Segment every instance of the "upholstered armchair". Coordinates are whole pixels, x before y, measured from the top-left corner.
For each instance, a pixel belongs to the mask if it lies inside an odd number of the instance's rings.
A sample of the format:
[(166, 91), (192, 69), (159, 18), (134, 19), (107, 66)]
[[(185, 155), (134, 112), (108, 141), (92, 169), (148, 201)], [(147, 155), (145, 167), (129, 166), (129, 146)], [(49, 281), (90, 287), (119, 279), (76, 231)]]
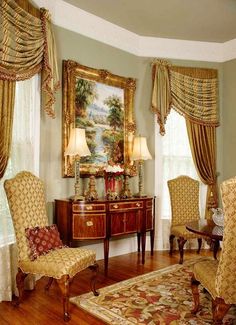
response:
[(169, 239), (170, 245), (170, 256), (172, 256), (173, 250), (173, 242), (175, 237), (177, 237), (179, 249), (180, 257), (179, 263), (183, 264), (184, 245), (188, 239), (197, 238), (198, 240), (198, 253), (200, 252), (202, 241), (201, 236), (190, 232), (185, 227), (186, 223), (200, 219), (199, 204), (199, 182), (187, 176), (180, 176), (167, 182), (169, 190), (171, 206), (171, 215), (172, 213), (171, 226)]
[(201, 283), (204, 288), (209, 292), (212, 297), (212, 311), (214, 324), (222, 324), (223, 319), (232, 304), (236, 304), (236, 227), (236, 177), (223, 182), (221, 186), (221, 191), (224, 214), (224, 221), (223, 246), (219, 260), (219, 261), (210, 259), (198, 262), (193, 266), (192, 287), (192, 291), (194, 299), (194, 308), (192, 312), (195, 313), (199, 310), (199, 296), (198, 285)]
[[(42, 181), (31, 173), (23, 171), (19, 173), (12, 179), (5, 181), (4, 185), (14, 226), (18, 251), (18, 272), (16, 277), (16, 281), (19, 294), (17, 304), (21, 303), (24, 289), (24, 280), (27, 274), (34, 274), (49, 277), (49, 282), (45, 289), (49, 289), (51, 282), (55, 279), (62, 293), (63, 299), (63, 303), (64, 321), (70, 320), (69, 307), (69, 292), (70, 282), (77, 273), (88, 267), (92, 270), (91, 288), (95, 296), (99, 294), (95, 289), (95, 280), (98, 266), (95, 262), (96, 255), (94, 251), (88, 249), (78, 248), (71, 248), (63, 246), (58, 233), (56, 226), (49, 226), (46, 211), (46, 205), (44, 193), (44, 189)], [(57, 244), (54, 248), (51, 246)], [(47, 247), (49, 249), (42, 251)]]

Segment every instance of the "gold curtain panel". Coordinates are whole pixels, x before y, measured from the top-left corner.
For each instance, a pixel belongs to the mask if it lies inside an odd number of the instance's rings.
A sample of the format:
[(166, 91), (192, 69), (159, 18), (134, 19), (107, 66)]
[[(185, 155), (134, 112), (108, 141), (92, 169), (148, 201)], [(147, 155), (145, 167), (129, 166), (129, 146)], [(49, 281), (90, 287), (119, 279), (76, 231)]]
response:
[(157, 121), (160, 126), (160, 134), (165, 135), (165, 123), (169, 113), (172, 108), (185, 117), (192, 156), (194, 161), (195, 167), (202, 182), (208, 186), (205, 217), (211, 218), (211, 208), (218, 206), (217, 174), (216, 171), (216, 128), (219, 124), (218, 113), (218, 77), (217, 70), (213, 69), (207, 69), (172, 66), (167, 60), (155, 59), (152, 64), (152, 77), (153, 81), (152, 98), (152, 109), (157, 116)]
[(32, 5), (28, 0), (15, 0), (16, 3), (27, 12), (32, 15), (36, 17), (40, 18), (40, 10)]
[(11, 146), (15, 90), (15, 85), (16, 81), (28, 79), (41, 71), (42, 86), (41, 90), (42, 96), (42, 106), (49, 116), (55, 117), (54, 102), (55, 104), (55, 93), (59, 87), (59, 80), (54, 36), (52, 30), (49, 13), (47, 10), (36, 8), (26, 0), (1, 0), (0, 5), (0, 99), (0, 179), (2, 178), (6, 169), (8, 160), (10, 156)]
[(6, 169), (10, 153), (11, 144), (12, 136), (13, 114), (14, 103), (15, 93), (15, 81), (6, 81), (0, 80), (0, 179), (2, 178)]
[(42, 70), (42, 96), (45, 111), (51, 116), (55, 116), (54, 108), (55, 98), (55, 93), (59, 86), (59, 81), (56, 54), (55, 43), (54, 36), (51, 27), (50, 17), (48, 11), (44, 9), (40, 9), (40, 18), (36, 17), (37, 10), (33, 16), (21, 7), (33, 9), (25, 4), (27, 3), (20, 0), (19, 5), (14, 0), (2, 0), (0, 10), (0, 24), (2, 27), (0, 31), (0, 79), (13, 81), (29, 79), (34, 75)]

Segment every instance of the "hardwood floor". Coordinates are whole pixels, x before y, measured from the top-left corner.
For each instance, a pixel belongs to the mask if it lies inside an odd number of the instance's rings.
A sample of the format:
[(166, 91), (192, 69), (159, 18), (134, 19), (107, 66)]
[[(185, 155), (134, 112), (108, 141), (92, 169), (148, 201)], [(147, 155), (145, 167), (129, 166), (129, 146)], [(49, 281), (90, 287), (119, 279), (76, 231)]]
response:
[[(35, 290), (31, 291), (26, 291), (22, 304), (17, 308), (12, 306), (11, 302), (4, 302), (0, 303), (0, 325), (41, 325), (58, 324), (56, 325), (67, 324), (63, 321), (62, 314), (62, 304), (60, 292), (54, 281), (48, 293), (44, 291), (44, 287), (47, 282), (47, 278), (43, 278), (37, 281)], [(107, 276), (104, 275), (103, 261), (97, 261), (100, 267), (97, 284), (97, 288), (101, 288), (132, 277), (166, 267), (173, 264), (177, 264), (179, 260), (179, 255), (177, 251), (170, 259), (167, 251), (161, 252), (155, 251), (153, 257), (150, 256), (150, 252), (146, 252), (146, 260), (144, 265), (141, 264), (141, 254), (136, 253), (132, 253), (116, 257), (109, 258), (109, 268)], [(98, 325), (105, 323), (95, 318), (72, 304), (70, 306), (71, 320), (67, 323), (70, 325)], [(76, 276), (71, 286), (71, 296), (75, 296), (90, 291), (89, 282), (91, 272), (87, 269)], [(184, 260), (196, 257), (196, 251), (185, 251)], [(205, 250), (201, 250), (200, 256), (211, 256), (212, 252)]]

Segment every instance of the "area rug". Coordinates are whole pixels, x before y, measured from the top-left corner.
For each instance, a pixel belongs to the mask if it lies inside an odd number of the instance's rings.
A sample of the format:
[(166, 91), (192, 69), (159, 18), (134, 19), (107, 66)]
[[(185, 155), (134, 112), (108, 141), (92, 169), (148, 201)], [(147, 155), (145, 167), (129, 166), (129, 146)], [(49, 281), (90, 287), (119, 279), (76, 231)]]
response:
[[(175, 265), (117, 283), (99, 290), (100, 294), (97, 298), (90, 293), (71, 298), (71, 302), (93, 315), (104, 321), (104, 323), (116, 325), (120, 324), (124, 325), (139, 324), (152, 325), (157, 324), (164, 325), (189, 324), (193, 325), (212, 324), (211, 301), (211, 297), (207, 292), (203, 292), (203, 288), (199, 285), (201, 309), (195, 316), (189, 313), (193, 306), (193, 302), (190, 284), (191, 274), (191, 267), (197, 260), (192, 260), (181, 265)], [(236, 308), (232, 307), (228, 313), (224, 318), (224, 325), (229, 325), (236, 324)]]

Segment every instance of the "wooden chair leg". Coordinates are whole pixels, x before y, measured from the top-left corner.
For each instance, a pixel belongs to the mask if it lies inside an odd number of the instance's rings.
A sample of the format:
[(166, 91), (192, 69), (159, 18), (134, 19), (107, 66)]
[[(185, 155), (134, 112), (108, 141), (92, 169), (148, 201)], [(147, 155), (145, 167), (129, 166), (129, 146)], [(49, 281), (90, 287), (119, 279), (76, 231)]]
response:
[(92, 275), (90, 283), (91, 289), (94, 295), (94, 296), (98, 296), (99, 294), (98, 290), (97, 292), (95, 287), (96, 283), (97, 275), (99, 266), (98, 265), (97, 263), (94, 263), (94, 265), (88, 266), (90, 267), (88, 268), (92, 270)]
[(192, 293), (194, 301), (194, 306), (192, 310), (191, 309), (191, 313), (196, 314), (199, 309), (200, 300), (199, 296), (199, 292), (198, 287), (200, 283), (201, 282), (197, 281), (193, 273), (191, 280), (191, 285)]
[(178, 242), (180, 257), (179, 264), (183, 264), (184, 247), (184, 246), (187, 240), (182, 237), (180, 237), (178, 238)]
[(173, 244), (175, 236), (174, 235), (170, 235), (169, 237), (169, 241), (170, 247), (169, 255), (172, 256), (173, 252)]
[(212, 299), (212, 305), (213, 323), (215, 325), (219, 325), (223, 324), (223, 319), (226, 314), (230, 308), (231, 306), (230, 304), (226, 304), (222, 298), (217, 298), (215, 299), (216, 300)]
[(45, 285), (45, 289), (47, 292), (50, 288), (53, 281), (53, 279), (54, 278), (50, 277), (46, 286)]
[(141, 234), (139, 233), (137, 233), (137, 247), (139, 253), (140, 251), (140, 242)]
[(202, 243), (202, 238), (198, 238), (198, 248), (197, 253), (199, 254), (201, 249)]
[(63, 299), (63, 305), (64, 321), (66, 321), (66, 322), (70, 320), (69, 307), (69, 298), (70, 284), (69, 275), (64, 275), (59, 279), (57, 279), (57, 282), (60, 289), (62, 293)]
[(18, 268), (18, 272), (16, 276), (16, 283), (18, 290), (19, 296), (18, 296), (16, 301), (14, 303), (15, 306), (19, 306), (19, 305), (22, 301), (23, 300), (24, 288), (24, 279), (26, 278), (27, 274), (23, 272), (20, 268)]

